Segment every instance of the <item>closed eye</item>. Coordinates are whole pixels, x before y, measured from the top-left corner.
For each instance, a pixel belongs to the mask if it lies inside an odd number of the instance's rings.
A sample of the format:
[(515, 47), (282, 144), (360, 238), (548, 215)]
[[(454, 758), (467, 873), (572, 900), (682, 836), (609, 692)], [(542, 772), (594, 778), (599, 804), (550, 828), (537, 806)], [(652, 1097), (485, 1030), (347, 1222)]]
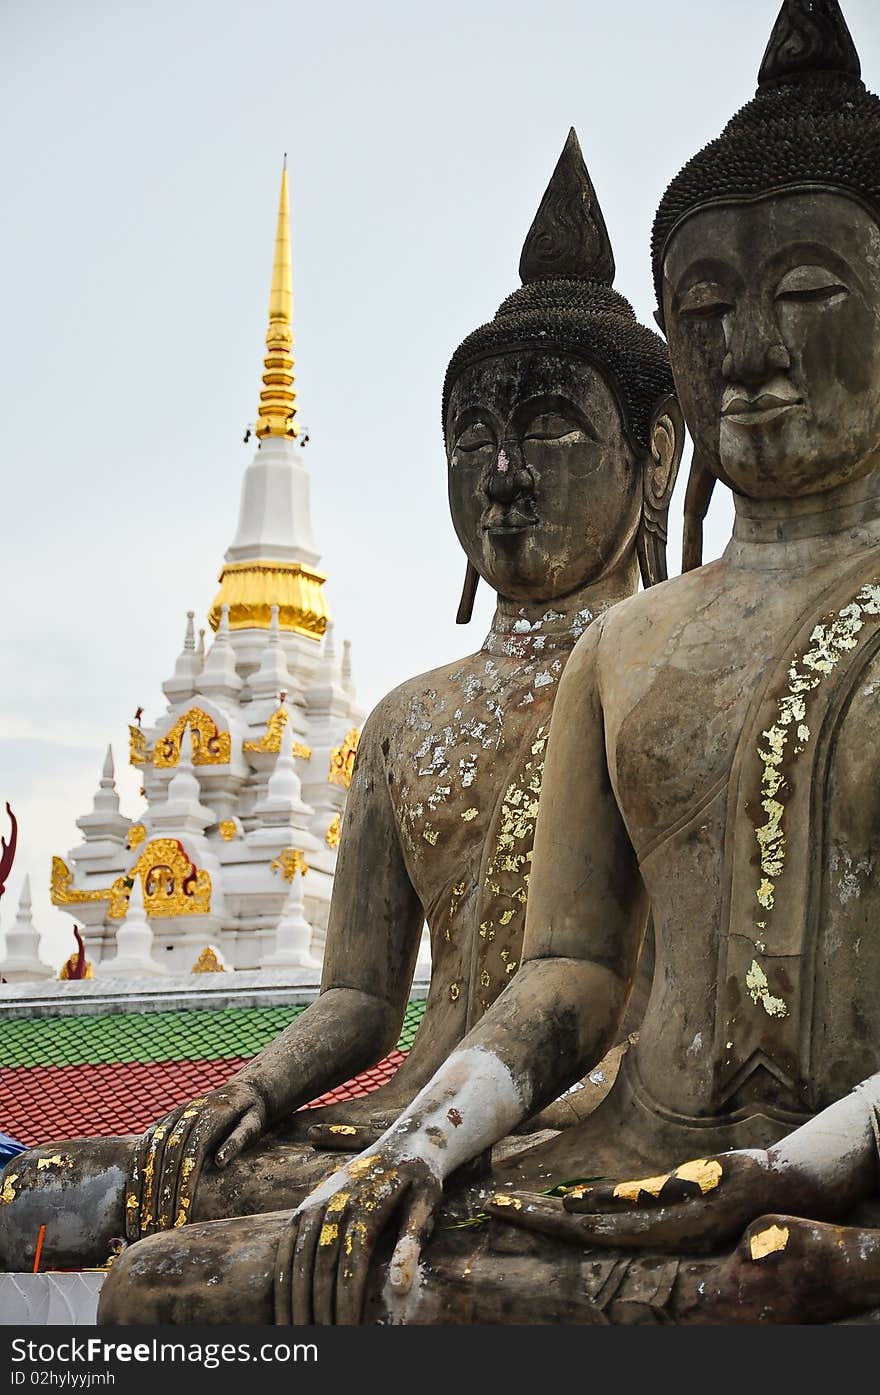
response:
[(820, 266), (801, 265), (792, 269), (781, 280), (776, 291), (776, 300), (796, 303), (829, 302), (842, 299), (849, 294), (848, 287), (841, 282), (839, 278)]
[(719, 318), (734, 308), (725, 294), (722, 287), (716, 283), (708, 282), (700, 282), (691, 287), (680, 300), (678, 308), (679, 317), (696, 320)]
[(455, 450), (469, 453), (495, 447), (495, 436), (484, 423), (477, 422), (467, 427), (455, 443)]
[(531, 421), (523, 434), (523, 442), (550, 442), (566, 445), (572, 445), (594, 441), (595, 437), (582, 425), (558, 413), (549, 412), (536, 417)]

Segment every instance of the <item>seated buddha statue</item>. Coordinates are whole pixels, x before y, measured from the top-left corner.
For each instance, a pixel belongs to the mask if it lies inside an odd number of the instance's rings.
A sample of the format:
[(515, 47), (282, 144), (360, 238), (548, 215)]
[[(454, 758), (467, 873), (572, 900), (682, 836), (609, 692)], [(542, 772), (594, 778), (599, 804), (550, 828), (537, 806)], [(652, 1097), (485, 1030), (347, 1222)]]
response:
[[(115, 1270), (102, 1301), (102, 1318), (118, 1321), (137, 1308), (151, 1320), (219, 1319), (214, 1276), (222, 1264), (226, 1294), (247, 1292), (240, 1319), (287, 1322), (866, 1322), (880, 1307), (880, 800), (876, 775), (880, 747), (880, 100), (863, 87), (856, 51), (836, 0), (785, 0), (762, 65), (757, 95), (671, 183), (654, 224), (653, 269), (677, 390), (695, 446), (695, 463), (733, 491), (735, 530), (722, 558), (622, 602), (598, 618), (578, 641), (559, 686), (546, 760), (520, 971), (381, 1139), (325, 1179), (295, 1211), (205, 1225), (136, 1245)], [(649, 903), (656, 933), (656, 974), (640, 1032), (605, 1100), (587, 1118), (474, 1179), (473, 1159), (582, 1075), (614, 1040), (633, 981)], [(453, 1224), (463, 1197), (474, 1226)]]
[[(91, 1139), (47, 1146), (20, 1157), (6, 1175), (0, 1212), (0, 1263), (25, 1268), (38, 1226), (47, 1221), (43, 1263), (64, 1266), (102, 1261), (111, 1237), (127, 1234), (129, 1242), (181, 1224), (296, 1205), (338, 1160), (326, 1147), (352, 1151), (379, 1136), (423, 1086), (516, 974), (520, 962), (535, 821), (551, 712), (565, 665), (578, 638), (611, 606), (637, 589), (665, 578), (665, 522), (684, 438), (664, 345), (612, 287), (616, 268), (605, 224), (576, 139), (572, 131), (523, 247), (520, 288), (455, 351), (446, 376), (443, 403), (451, 516), (469, 566), (460, 617), (467, 620), (478, 578), (498, 592), (497, 608), (485, 644), (470, 656), (407, 681), (380, 702), (364, 726), (350, 789), (332, 897), (320, 997), (222, 1087), (182, 1105), (138, 1138)], [(413, 1048), (393, 1080), (368, 1097), (308, 1110), (300, 1108), (379, 1061), (398, 1040), (424, 920), (431, 930), (432, 972), (425, 1014)], [(575, 1121), (592, 1091), (586, 1086), (558, 1105), (556, 1122)], [(64, 1169), (45, 1166), (46, 1156), (67, 1158)]]

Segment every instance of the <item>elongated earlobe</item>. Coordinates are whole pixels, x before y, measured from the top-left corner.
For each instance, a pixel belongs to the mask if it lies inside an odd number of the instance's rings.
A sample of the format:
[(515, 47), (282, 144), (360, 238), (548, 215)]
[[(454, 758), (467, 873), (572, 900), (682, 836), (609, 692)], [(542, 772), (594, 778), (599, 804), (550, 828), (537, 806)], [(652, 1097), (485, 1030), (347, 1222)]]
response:
[(472, 617), (474, 602), (479, 580), (479, 574), (470, 561), (468, 560), (461, 597), (455, 622), (460, 625), (465, 625), (469, 623)]
[(685, 498), (682, 555), (682, 574), (702, 566), (703, 524), (709, 507), (717, 477), (703, 465), (695, 449), (692, 461)]
[(684, 445), (685, 431), (682, 415), (676, 398), (669, 395), (655, 410), (651, 432), (651, 459), (645, 471), (643, 493), (642, 518), (637, 540), (637, 551), (643, 586), (647, 588), (667, 579), (666, 544), (669, 506), (676, 482)]

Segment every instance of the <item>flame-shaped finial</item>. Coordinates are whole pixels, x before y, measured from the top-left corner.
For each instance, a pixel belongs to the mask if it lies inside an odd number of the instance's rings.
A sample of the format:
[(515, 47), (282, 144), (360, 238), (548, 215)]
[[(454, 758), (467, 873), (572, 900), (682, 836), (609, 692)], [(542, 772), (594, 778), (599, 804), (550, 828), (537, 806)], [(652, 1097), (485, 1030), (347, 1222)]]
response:
[(292, 319), (292, 271), (290, 241), (288, 180), (285, 154), (282, 173), (269, 310), (269, 324), (266, 337), (266, 350), (258, 419), (254, 433), (261, 439), (269, 435), (294, 438), (298, 433), (294, 420), (296, 409), (295, 403)]
[(861, 75), (861, 65), (855, 45), (837, 0), (785, 0), (766, 48), (759, 74), (759, 86), (809, 73), (822, 72), (840, 73), (859, 79)]
[(0, 897), (3, 894), (6, 882), (11, 872), (16, 852), (18, 827), (16, 819), (11, 807), (7, 801), (6, 809), (10, 822), (11, 829), (9, 843), (4, 837), (0, 837)]
[(520, 262), (520, 277), (524, 284), (552, 277), (584, 279), (612, 286), (615, 274), (614, 256), (602, 212), (584, 160), (576, 132), (572, 127), (524, 244)]

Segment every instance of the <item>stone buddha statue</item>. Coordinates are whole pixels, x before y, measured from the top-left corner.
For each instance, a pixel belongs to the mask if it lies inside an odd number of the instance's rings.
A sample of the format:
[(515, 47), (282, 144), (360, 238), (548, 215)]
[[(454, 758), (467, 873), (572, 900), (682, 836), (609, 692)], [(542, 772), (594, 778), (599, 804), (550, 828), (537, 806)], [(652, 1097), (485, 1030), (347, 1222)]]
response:
[[(246, 1297), (240, 1319), (306, 1322), (821, 1322), (866, 1319), (880, 1307), (880, 912), (878, 791), (880, 660), (880, 99), (865, 91), (855, 50), (836, 0), (785, 0), (764, 59), (756, 96), (671, 183), (654, 224), (654, 273), (676, 384), (696, 450), (694, 499), (704, 498), (707, 472), (734, 492), (735, 532), (721, 559), (622, 602), (598, 618), (579, 640), (560, 684), (547, 753), (520, 970), (383, 1137), (325, 1179), (297, 1209), (151, 1238), (122, 1258), (104, 1293), (102, 1317), (117, 1321), (136, 1308), (152, 1320), (217, 1319), (215, 1276)], [(480, 1176), (472, 1160), (578, 1079), (615, 1039), (634, 978), (650, 901), (656, 934), (656, 973), (642, 1028), (607, 1097), (585, 1120)]]
[[(483, 646), (460, 661), (407, 681), (380, 702), (363, 728), (344, 821), (319, 999), (224, 1086), (179, 1108), (139, 1138), (91, 1139), (31, 1151), (5, 1177), (0, 1258), (6, 1267), (22, 1267), (39, 1224), (48, 1220), (43, 1263), (65, 1265), (102, 1261), (111, 1237), (126, 1232), (130, 1241), (191, 1221), (248, 1214), (297, 1204), (338, 1161), (327, 1147), (353, 1152), (376, 1139), (420, 1090), (518, 972), (544, 752), (560, 678), (576, 641), (612, 605), (635, 591), (665, 578), (666, 515), (684, 440), (664, 344), (612, 287), (615, 267), (605, 222), (572, 130), (525, 243), (520, 268), (522, 287), (454, 352), (442, 396), (451, 513), (469, 567), (459, 619), (467, 620), (479, 578), (498, 592), (498, 607)], [(300, 1108), (381, 1059), (398, 1040), (424, 920), (431, 930), (432, 974), (425, 1015), (412, 1050), (394, 1079), (368, 1097), (307, 1111)], [(603, 1089), (587, 1082), (540, 1122), (574, 1123)], [(68, 1160), (63, 1170), (44, 1164), (59, 1152)]]

